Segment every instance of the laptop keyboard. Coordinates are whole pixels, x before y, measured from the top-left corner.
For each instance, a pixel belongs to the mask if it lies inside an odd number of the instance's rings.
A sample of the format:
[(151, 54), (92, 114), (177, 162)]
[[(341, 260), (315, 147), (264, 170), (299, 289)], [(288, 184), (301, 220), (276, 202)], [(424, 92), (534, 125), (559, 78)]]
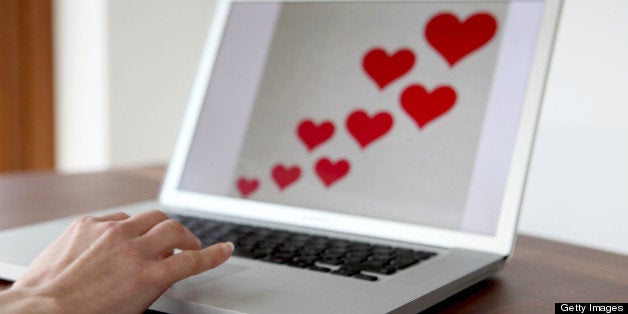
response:
[(271, 263), (280, 264), (364, 280), (377, 281), (379, 275), (390, 275), (434, 256), (434, 252), (386, 246), (309, 234), (212, 220), (186, 216), (175, 215), (171, 216), (192, 231), (201, 241), (204, 247), (220, 242), (231, 241), (235, 246), (234, 256), (259, 260)]

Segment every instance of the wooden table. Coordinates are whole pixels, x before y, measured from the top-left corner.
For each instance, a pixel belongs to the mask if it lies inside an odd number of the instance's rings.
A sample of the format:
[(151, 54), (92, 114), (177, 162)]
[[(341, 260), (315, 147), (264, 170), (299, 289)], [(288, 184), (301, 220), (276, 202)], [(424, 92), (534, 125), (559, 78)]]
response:
[[(554, 302), (628, 302), (628, 257), (536, 238), (520, 235), (513, 260), (505, 269), (491, 278), (473, 286), (431, 308), (428, 312), (517, 313), (553, 313)], [(0, 175), (0, 229), (8, 228), (127, 203), (156, 198), (164, 167), (157, 166), (135, 169), (121, 169), (97, 173), (66, 175), (50, 172)]]

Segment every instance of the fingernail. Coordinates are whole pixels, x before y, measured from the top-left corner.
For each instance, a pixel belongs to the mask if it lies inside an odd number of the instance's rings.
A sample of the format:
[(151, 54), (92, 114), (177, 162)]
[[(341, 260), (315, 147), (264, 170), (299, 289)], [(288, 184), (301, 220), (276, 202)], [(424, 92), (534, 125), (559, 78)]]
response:
[(222, 242), (220, 246), (224, 253), (228, 255), (232, 253), (234, 250), (234, 244), (231, 242), (224, 242), (223, 244)]
[(197, 237), (197, 241), (200, 247), (202, 247), (202, 243), (200, 239), (198, 238)]

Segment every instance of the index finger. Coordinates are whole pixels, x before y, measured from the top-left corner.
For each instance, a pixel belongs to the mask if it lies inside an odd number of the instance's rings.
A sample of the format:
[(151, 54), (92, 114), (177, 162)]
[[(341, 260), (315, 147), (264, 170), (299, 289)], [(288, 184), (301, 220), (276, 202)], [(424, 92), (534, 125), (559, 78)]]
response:
[(201, 250), (187, 250), (169, 257), (163, 260), (166, 270), (166, 272), (170, 277), (172, 283), (200, 273), (216, 267), (225, 262), (231, 255), (234, 249), (233, 243), (229, 242), (224, 242), (222, 243), (218, 243)]

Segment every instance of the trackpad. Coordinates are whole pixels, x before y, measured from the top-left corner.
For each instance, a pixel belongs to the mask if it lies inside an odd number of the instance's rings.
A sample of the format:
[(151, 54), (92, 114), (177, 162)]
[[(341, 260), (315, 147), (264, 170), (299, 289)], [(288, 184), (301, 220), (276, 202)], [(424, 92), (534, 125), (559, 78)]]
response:
[(174, 284), (170, 289), (179, 290), (183, 290), (187, 289), (219, 279), (244, 271), (250, 269), (247, 267), (230, 263), (225, 263), (216, 268), (200, 274), (195, 276), (190, 277)]

